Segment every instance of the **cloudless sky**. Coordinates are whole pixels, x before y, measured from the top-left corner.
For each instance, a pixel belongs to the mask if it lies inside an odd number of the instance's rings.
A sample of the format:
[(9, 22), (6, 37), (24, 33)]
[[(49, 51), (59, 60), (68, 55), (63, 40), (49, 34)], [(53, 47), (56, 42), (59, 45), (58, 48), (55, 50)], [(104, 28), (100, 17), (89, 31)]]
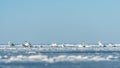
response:
[(54, 42), (59, 43), (78, 43), (81, 41), (85, 41), (94, 43), (100, 40), (108, 43), (110, 42), (115, 43), (120, 43), (120, 0), (0, 0), (0, 44), (2, 43), (6, 43), (9, 41), (11, 41), (15, 43), (21, 43), (27, 40), (35, 44), (42, 43), (50, 43)]

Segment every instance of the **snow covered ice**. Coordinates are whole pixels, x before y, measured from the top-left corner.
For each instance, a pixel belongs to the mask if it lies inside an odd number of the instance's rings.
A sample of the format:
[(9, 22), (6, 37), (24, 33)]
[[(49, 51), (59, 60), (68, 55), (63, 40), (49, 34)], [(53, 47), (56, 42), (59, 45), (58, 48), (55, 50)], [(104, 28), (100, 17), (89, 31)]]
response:
[[(14, 67), (14, 68), (18, 65), (21, 65), (17, 68), (21, 67), (24, 68), (34, 68), (35, 66), (40, 67), (46, 67), (44, 66), (49, 65), (48, 67), (52, 65), (52, 66), (54, 66), (50, 68), (53, 68), (55, 66), (60, 63), (62, 64), (63, 68), (65, 68), (64, 65), (70, 66), (68, 65), (76, 66), (76, 65), (78, 66), (74, 68), (76, 68), (81, 66), (80, 63), (82, 64), (82, 63), (89, 64), (90, 67), (93, 67), (100, 68), (102, 63), (104, 63), (106, 67), (102, 67), (104, 68), (109, 67), (109, 68), (120, 67), (120, 64), (118, 64), (120, 60), (120, 48), (119, 44), (113, 44), (103, 45), (99, 43), (98, 45), (91, 45), (73, 44), (57, 44), (53, 43), (55, 44), (45, 45), (32, 45), (32, 47), (28, 47), (28, 45), (27, 43), (27, 47), (25, 47), (21, 45), (10, 46), (8, 45), (0, 45), (0, 67), (3, 68), (10, 68)], [(30, 66), (26, 64), (31, 64), (32, 62), (33, 66)], [(83, 66), (85, 66), (85, 65), (83, 64), (82, 67), (84, 68), (88, 68)], [(97, 66), (93, 65), (95, 64), (99, 64)], [(52, 64), (57, 64), (55, 65)], [(109, 66), (112, 65), (114, 66)]]

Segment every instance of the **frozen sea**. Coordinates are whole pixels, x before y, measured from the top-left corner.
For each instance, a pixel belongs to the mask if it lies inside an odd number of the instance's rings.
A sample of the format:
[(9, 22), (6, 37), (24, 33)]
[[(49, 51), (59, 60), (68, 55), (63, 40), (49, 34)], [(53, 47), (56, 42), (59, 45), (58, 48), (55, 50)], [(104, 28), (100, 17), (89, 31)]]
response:
[(49, 45), (45, 47), (42, 47), (38, 45), (30, 48), (26, 48), (19, 46), (13, 47), (9, 47), (6, 45), (0, 45), (0, 68), (120, 68), (120, 47), (85, 47), (87, 48), (79, 47), (49, 47)]

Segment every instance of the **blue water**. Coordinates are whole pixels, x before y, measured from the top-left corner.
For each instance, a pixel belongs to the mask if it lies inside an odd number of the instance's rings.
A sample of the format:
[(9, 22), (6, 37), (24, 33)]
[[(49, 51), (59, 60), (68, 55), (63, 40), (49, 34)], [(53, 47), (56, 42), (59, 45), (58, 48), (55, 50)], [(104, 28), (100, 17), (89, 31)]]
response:
[(119, 49), (118, 51), (89, 51), (83, 50), (82, 52), (80, 51), (76, 51), (78, 50), (69, 52), (64, 51), (60, 52), (58, 48), (57, 50), (59, 51), (54, 50), (54, 52), (49, 49), (45, 50), (44, 48), (44, 51), (39, 48), (33, 48), (35, 49), (29, 48), (1, 48), (0, 51), (0, 68), (120, 68), (120, 53)]
[(0, 68), (120, 68), (120, 62), (109, 62), (103, 61), (105, 62), (101, 61), (103, 62), (81, 62), (77, 63), (67, 62), (60, 62), (51, 64), (49, 63), (28, 63), (30, 62), (26, 63), (24, 62), (22, 63), (17, 63), (13, 62), (15, 63), (5, 64), (1, 64)]

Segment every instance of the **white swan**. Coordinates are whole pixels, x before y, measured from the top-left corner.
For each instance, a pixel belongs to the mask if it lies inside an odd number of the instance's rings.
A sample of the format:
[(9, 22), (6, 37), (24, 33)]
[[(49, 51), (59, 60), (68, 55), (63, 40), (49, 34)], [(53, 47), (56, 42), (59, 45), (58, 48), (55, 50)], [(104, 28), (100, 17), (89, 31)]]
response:
[(9, 41), (8, 44), (9, 48), (10, 47), (16, 46), (14, 44)]
[(24, 47), (31, 47), (32, 46), (30, 42), (25, 41), (25, 43), (21, 45)]

